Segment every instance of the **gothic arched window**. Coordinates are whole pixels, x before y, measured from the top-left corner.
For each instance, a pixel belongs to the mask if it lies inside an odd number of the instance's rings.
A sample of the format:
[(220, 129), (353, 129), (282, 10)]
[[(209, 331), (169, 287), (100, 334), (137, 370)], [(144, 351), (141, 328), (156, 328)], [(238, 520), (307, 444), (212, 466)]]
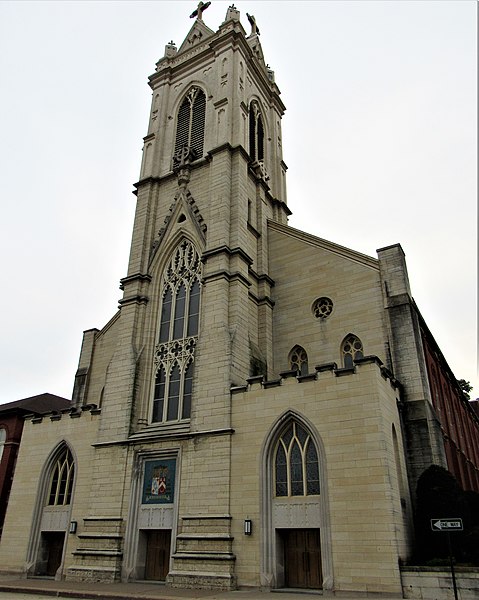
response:
[(191, 242), (185, 240), (175, 250), (165, 270), (162, 283), (162, 301), (158, 343), (155, 349), (155, 379), (152, 422), (167, 422), (184, 420), (190, 418), (193, 375), (194, 371), (194, 355), (199, 328), (201, 260), (199, 255)]
[(311, 437), (301, 425), (293, 420), (282, 434), (277, 444), (274, 461), (275, 477), (275, 493), (276, 497), (287, 496), (297, 496), (316, 495), (320, 493), (319, 478), (319, 465), (317, 449)]
[(302, 375), (308, 374), (308, 359), (306, 351), (300, 345), (296, 345), (291, 351), (289, 355), (289, 361), (290, 369), (298, 371)]
[(4, 448), (6, 441), (6, 431), (4, 428), (0, 428), (0, 463), (3, 454)]
[(341, 347), (342, 356), (343, 360), (343, 364), (345, 368), (353, 368), (354, 364), (354, 360), (358, 359), (363, 358), (364, 354), (363, 347), (361, 340), (356, 336), (350, 333), (343, 341)]
[(264, 158), (264, 130), (263, 121), (258, 102), (253, 100), (250, 104), (249, 115), (249, 152), (250, 156), (253, 161), (262, 161)]
[(53, 465), (53, 472), (52, 470), (48, 499), (48, 505), (62, 506), (70, 504), (72, 492), (74, 475), (74, 461), (71, 453), (69, 449), (65, 448), (58, 456)]
[(206, 106), (206, 97), (204, 93), (200, 88), (192, 87), (185, 97), (181, 105), (178, 114), (175, 150), (175, 154), (185, 146), (192, 148), (196, 154), (196, 158), (203, 157), (203, 152)]

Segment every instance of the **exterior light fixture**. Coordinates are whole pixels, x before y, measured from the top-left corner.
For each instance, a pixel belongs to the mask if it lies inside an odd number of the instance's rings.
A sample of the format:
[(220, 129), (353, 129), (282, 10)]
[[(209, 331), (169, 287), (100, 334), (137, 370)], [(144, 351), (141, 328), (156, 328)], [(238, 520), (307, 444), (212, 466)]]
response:
[(69, 533), (74, 534), (76, 533), (77, 529), (77, 521), (71, 521), (70, 524)]
[(252, 523), (251, 519), (248, 518), (244, 520), (244, 534), (250, 536), (252, 533)]

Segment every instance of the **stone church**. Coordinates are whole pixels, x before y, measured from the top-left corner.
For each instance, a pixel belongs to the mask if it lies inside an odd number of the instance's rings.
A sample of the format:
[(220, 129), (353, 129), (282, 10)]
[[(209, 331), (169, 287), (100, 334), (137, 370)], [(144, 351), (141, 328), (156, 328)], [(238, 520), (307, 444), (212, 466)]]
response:
[[(88, 581), (160, 580), (173, 587), (232, 589), (238, 587), (297, 588), (401, 594), (400, 563), (407, 560), (412, 550), (412, 493), (419, 474), (431, 464), (448, 465), (442, 424), (435, 408), (423, 338), (432, 339), (412, 299), (403, 252), (398, 244), (380, 249), (374, 258), (289, 227), (281, 127), (285, 107), (272, 70), (266, 65), (255, 18), (244, 29), (237, 9), (232, 5), (216, 32), (202, 20), (208, 4), (199, 3), (190, 32), (179, 47), (169, 43), (148, 82), (152, 90), (151, 112), (144, 144), (128, 270), (121, 282), (123, 294), (118, 311), (102, 329), (88, 329), (84, 334), (71, 407), (26, 420), (0, 548), (2, 572)], [(471, 487), (479, 485), (477, 454), (469, 458)], [(447, 364), (432, 344), (437, 361)]]

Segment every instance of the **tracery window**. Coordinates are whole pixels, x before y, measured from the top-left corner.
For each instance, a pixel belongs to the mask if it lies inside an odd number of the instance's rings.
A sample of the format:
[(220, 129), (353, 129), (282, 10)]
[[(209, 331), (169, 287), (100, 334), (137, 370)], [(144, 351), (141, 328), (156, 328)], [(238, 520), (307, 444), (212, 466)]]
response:
[(72, 455), (69, 449), (65, 448), (59, 455), (54, 464), (51, 479), (48, 500), (48, 505), (54, 506), (69, 505), (71, 501), (74, 473), (74, 463)]
[(203, 91), (197, 87), (192, 87), (185, 97), (181, 105), (178, 114), (175, 150), (175, 154), (185, 146), (192, 148), (196, 154), (196, 158), (203, 157), (203, 152), (206, 106), (206, 97)]
[(354, 364), (354, 360), (358, 359), (363, 358), (364, 354), (363, 347), (361, 340), (356, 336), (350, 333), (343, 341), (341, 347), (343, 360), (343, 364), (345, 368), (353, 368)]
[(198, 335), (199, 325), (201, 261), (198, 253), (191, 242), (184, 240), (175, 250), (165, 271), (162, 283), (162, 301), (158, 344), (156, 345), (154, 358), (155, 370), (155, 379), (152, 420), (154, 422), (180, 421), (190, 418), (191, 406), (192, 386), (194, 371), (194, 356)]
[(253, 161), (262, 161), (264, 158), (264, 130), (263, 121), (258, 102), (254, 100), (250, 103), (249, 116), (249, 152), (250, 156)]
[(297, 345), (290, 351), (289, 357), (289, 361), (290, 369), (298, 371), (302, 375), (308, 374), (308, 359), (306, 351), (301, 346)]
[(288, 426), (280, 438), (277, 445), (274, 462), (275, 468), (275, 493), (276, 497), (289, 496), (297, 496), (316, 495), (320, 493), (319, 476), (319, 466), (317, 449), (311, 437), (301, 425), (293, 420)]
[(319, 319), (325, 319), (332, 314), (333, 307), (333, 303), (331, 299), (327, 297), (318, 298), (313, 304), (312, 311), (314, 316)]

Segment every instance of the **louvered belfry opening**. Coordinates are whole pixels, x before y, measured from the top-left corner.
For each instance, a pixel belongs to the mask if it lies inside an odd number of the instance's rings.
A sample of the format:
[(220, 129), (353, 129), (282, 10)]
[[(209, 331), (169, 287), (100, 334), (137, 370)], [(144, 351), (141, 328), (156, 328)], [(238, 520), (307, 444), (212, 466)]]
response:
[(250, 156), (253, 161), (260, 161), (264, 159), (264, 129), (263, 122), (258, 103), (256, 101), (252, 101), (250, 105), (249, 116), (249, 152)]
[(206, 98), (204, 92), (199, 88), (193, 86), (185, 97), (179, 109), (178, 116), (175, 150), (175, 154), (182, 148), (186, 146), (192, 148), (195, 152), (196, 158), (200, 158), (203, 154), (206, 105)]

